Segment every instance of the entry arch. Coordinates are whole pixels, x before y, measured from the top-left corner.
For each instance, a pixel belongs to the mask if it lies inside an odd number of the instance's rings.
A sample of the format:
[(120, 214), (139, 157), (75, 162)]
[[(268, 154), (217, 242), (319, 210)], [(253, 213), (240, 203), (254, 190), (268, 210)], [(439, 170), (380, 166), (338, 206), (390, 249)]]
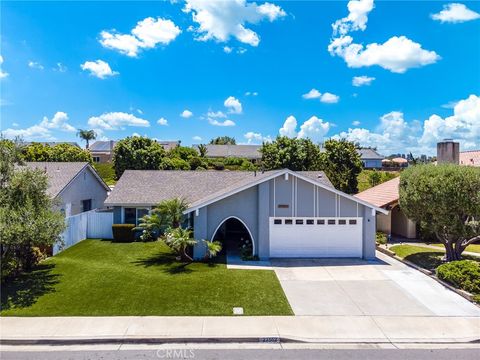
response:
[(251, 231), (245, 222), (240, 218), (236, 216), (228, 216), (221, 221), (220, 221), (218, 225), (213, 233), (211, 238), (210, 241), (214, 241), (213, 240), (217, 234), (218, 231), (225, 222), (230, 219), (235, 219), (237, 220), (244, 226), (248, 233), (252, 241), (252, 255), (257, 255), (256, 252), (256, 241)]

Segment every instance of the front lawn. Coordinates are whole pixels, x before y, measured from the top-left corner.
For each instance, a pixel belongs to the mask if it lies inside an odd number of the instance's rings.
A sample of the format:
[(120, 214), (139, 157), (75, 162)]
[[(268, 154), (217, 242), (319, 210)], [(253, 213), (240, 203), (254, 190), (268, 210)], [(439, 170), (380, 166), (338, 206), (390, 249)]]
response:
[[(465, 251), (469, 252), (480, 253), (480, 244), (472, 244), (466, 247)], [(444, 244), (432, 243), (428, 245), (430, 245), (444, 249)]]
[(230, 270), (223, 264), (194, 263), (185, 265), (175, 261), (175, 257), (165, 245), (159, 242), (145, 243), (113, 243), (109, 241), (93, 240), (84, 240), (78, 244), (43, 262), (33, 271), (2, 287), (1, 301), (2, 307), (1, 316), (104, 316), (129, 315), (232, 315), (232, 307), (243, 307), (245, 315), (293, 315), (292, 311), (274, 272), (265, 270)]

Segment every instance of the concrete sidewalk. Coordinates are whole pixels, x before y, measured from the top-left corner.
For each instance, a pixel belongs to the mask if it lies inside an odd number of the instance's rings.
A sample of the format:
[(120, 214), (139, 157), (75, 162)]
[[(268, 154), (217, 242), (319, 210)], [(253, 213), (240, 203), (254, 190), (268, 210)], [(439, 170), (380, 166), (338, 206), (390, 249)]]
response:
[(480, 340), (480, 317), (394, 316), (272, 316), (265, 317), (51, 317), (47, 318), (37, 317), (0, 317), (0, 338), (2, 344), (71, 344), (94, 343), (144, 343), (181, 342), (284, 342), (295, 341), (325, 343), (462, 343)]

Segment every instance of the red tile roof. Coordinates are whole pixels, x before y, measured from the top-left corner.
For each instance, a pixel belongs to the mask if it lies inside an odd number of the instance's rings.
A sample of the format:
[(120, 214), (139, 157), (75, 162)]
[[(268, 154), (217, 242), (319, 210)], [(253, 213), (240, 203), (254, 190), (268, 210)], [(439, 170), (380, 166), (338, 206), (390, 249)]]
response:
[(473, 151), (468, 151), (460, 152), (459, 157), (459, 163), (460, 165), (464, 165), (480, 167), (480, 150), (471, 150)]
[(388, 181), (366, 190), (360, 193), (354, 196), (379, 207), (384, 207), (389, 204), (396, 202), (399, 198), (399, 184), (400, 176)]

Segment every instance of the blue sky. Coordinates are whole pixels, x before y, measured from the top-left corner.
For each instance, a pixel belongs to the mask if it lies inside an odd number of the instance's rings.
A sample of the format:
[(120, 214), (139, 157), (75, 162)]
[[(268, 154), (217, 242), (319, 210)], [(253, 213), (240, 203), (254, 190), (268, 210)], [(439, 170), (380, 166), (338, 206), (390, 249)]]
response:
[(163, 140), (180, 139), (184, 145), (208, 141), (218, 135), (234, 136), (239, 143), (260, 143), (279, 135), (309, 137), (318, 142), (331, 137), (345, 137), (367, 146), (375, 146), (386, 155), (395, 152), (434, 153), (436, 141), (447, 137), (459, 140), (463, 149), (480, 148), (480, 2), (451, 3), (442, 1), (300, 1), (264, 2), (187, 0), (172, 2), (1, 2), (1, 130), (6, 137), (20, 135), (26, 140), (49, 140), (78, 141), (74, 129), (96, 129), (100, 139), (118, 139), (135, 133)]

